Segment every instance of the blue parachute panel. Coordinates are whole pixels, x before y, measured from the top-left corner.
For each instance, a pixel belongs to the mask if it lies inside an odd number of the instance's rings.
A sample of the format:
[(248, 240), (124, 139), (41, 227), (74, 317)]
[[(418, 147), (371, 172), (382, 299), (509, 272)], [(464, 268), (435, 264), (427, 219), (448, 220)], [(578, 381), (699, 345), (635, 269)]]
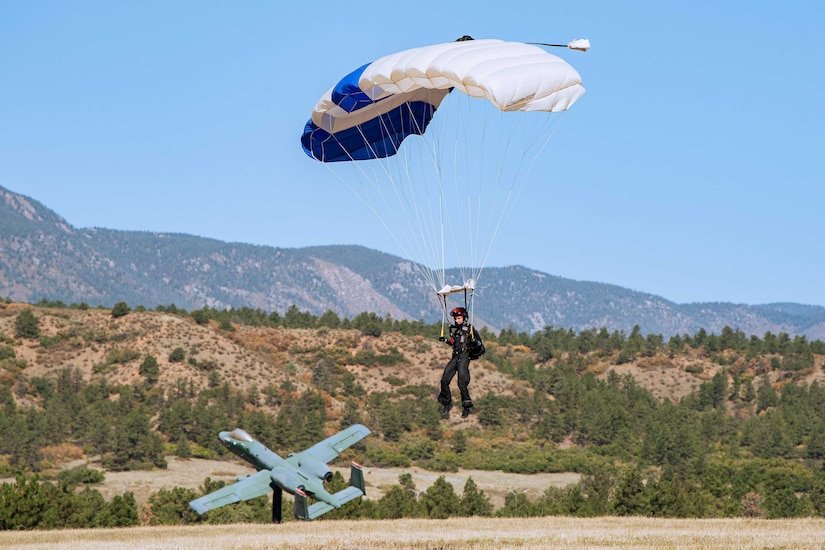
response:
[(340, 80), (333, 89), (331, 93), (331, 98), (333, 102), (346, 111), (350, 113), (375, 103), (358, 87), (358, 82), (362, 73), (370, 64), (368, 63), (357, 69)]
[(427, 102), (416, 101), (405, 103), (386, 113), (354, 127), (332, 134), (320, 128), (310, 120), (306, 124), (301, 140), (304, 151), (308, 156), (323, 162), (333, 162), (357, 160), (366, 160), (389, 157), (396, 154), (403, 140), (410, 135), (423, 135), (437, 107)]

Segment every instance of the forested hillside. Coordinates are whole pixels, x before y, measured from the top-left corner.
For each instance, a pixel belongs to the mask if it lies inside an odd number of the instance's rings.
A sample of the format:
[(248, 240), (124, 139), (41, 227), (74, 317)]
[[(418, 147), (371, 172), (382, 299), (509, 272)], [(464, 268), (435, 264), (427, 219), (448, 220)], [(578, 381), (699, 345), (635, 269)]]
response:
[[(583, 481), (567, 489), (549, 488), (538, 501), (514, 492), (497, 511), (474, 485), (454, 488), (442, 480), (419, 494), (408, 477), (378, 500), (366, 500), (335, 513), (332, 517), (445, 516), (467, 514), (534, 515), (787, 516), (825, 515), (825, 372), (825, 343), (780, 334), (749, 337), (728, 327), (719, 334), (699, 333), (670, 337), (602, 330), (483, 333), (489, 353), (473, 364), (471, 388), (477, 411), (468, 419), (441, 420), (435, 400), (439, 375), (450, 350), (436, 341), (441, 325), (386, 319), (369, 313), (343, 320), (331, 311), (319, 317), (290, 307), (284, 315), (248, 309), (183, 311), (173, 305), (146, 312), (121, 303), (110, 310), (52, 304), (1, 303), (0, 308), (0, 470), (6, 477), (18, 475), (17, 488), (7, 482), (0, 491), (0, 528), (20, 528), (202, 521), (184, 507), (198, 491), (169, 488), (138, 504), (129, 492), (107, 503), (93, 487), (107, 471), (164, 468), (167, 456), (229, 458), (215, 434), (239, 425), (278, 452), (296, 451), (345, 426), (361, 421), (375, 432), (345, 456), (372, 466), (420, 467), (443, 473), (462, 468), (526, 473), (579, 472)], [(268, 520), (265, 498), (208, 514), (206, 522)], [(71, 459), (84, 459), (85, 465), (68, 471), (60, 465)], [(202, 491), (214, 489), (216, 483), (206, 479)]]

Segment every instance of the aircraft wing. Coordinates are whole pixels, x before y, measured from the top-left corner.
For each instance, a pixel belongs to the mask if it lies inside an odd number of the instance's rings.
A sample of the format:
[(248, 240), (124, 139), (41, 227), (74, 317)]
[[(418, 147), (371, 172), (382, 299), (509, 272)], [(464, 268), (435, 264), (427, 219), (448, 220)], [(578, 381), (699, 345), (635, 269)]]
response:
[(305, 450), (301, 454), (303, 455), (308, 454), (317, 460), (327, 463), (336, 458), (339, 454), (371, 433), (369, 429), (360, 424), (355, 424), (335, 434)]
[(269, 470), (262, 470), (230, 485), (224, 487), (197, 499), (190, 501), (189, 506), (200, 515), (208, 511), (225, 505), (258, 497), (266, 494), (272, 490), (270, 485), (271, 481)]

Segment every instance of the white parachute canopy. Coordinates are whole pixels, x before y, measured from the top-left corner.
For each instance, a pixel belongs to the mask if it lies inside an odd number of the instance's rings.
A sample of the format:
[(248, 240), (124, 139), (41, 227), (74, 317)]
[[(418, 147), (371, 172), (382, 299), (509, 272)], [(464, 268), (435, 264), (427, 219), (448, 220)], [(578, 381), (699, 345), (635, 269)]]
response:
[[(558, 114), (570, 108), (585, 92), (579, 73), (565, 61), (536, 45), (491, 39), (463, 40), (411, 49), (384, 56), (349, 73), (322, 96), (312, 112), (301, 139), (306, 155), (324, 163), (374, 214), (396, 242), (402, 254), (415, 263), (420, 274), (441, 299), (456, 291), (473, 293), (494, 242), (534, 164), (560, 122)], [(447, 285), (446, 267), (457, 267), (462, 285)], [(590, 42), (582, 39), (569, 42), (570, 49), (586, 49)]]

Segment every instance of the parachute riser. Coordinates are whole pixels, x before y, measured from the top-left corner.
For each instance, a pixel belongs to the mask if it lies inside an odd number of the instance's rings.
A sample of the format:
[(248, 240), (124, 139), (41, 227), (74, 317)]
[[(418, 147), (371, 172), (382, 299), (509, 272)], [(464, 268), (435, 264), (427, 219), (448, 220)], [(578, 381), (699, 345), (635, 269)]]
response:
[(440, 335), (443, 339), (445, 336), (445, 325), (448, 321), (448, 314), (446, 300), (446, 296), (442, 296), (441, 294), (437, 294), (440, 303), (443, 309), (443, 313), (441, 325), (441, 331)]

